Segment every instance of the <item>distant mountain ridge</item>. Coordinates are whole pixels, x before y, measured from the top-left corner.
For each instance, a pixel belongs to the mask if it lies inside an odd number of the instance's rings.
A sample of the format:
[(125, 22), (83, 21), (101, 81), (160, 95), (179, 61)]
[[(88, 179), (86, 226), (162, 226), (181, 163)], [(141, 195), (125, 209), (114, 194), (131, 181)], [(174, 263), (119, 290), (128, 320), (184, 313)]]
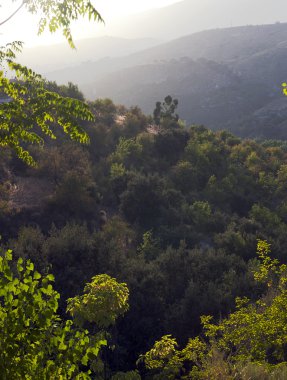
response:
[[(285, 50), (284, 46), (287, 45), (287, 23), (282, 24), (278, 24), (258, 26), (247, 26), (213, 30), (200, 32), (165, 43), (122, 57), (107, 57), (96, 62), (90, 61), (82, 66), (74, 67), (58, 71), (45, 73), (48, 78), (52, 78), (62, 83), (73, 80), (80, 84), (85, 83), (85, 75), (90, 82), (93, 75), (102, 77), (105, 74), (125, 68), (145, 64), (157, 63), (157, 61), (177, 59), (188, 57), (194, 59), (204, 58), (210, 60), (221, 63), (225, 63), (236, 62), (238, 65), (246, 59), (249, 60), (251, 56), (261, 55), (276, 48)], [(92, 73), (87, 74), (87, 68)]]
[[(88, 98), (93, 99), (97, 97), (110, 97), (116, 102), (128, 105), (139, 105), (146, 113), (151, 113), (156, 101), (169, 94), (179, 99), (179, 115), (189, 123), (203, 124), (214, 129), (227, 128), (243, 136), (258, 137), (274, 137), (278, 125), (278, 136), (287, 138), (285, 130), (287, 110), (284, 106), (285, 99), (282, 94), (281, 83), (287, 80), (287, 24), (276, 23), (271, 25), (250, 26), (211, 30), (197, 33), (122, 57), (107, 58), (54, 72), (48, 74), (48, 78), (61, 82), (73, 81), (78, 84)], [(272, 103), (272, 119), (264, 110), (269, 110)], [(260, 124), (260, 132), (256, 126)]]
[[(273, 137), (287, 138), (287, 101), (282, 94), (281, 85), (287, 78), (287, 24), (275, 24), (271, 25), (239, 27), (201, 32), (119, 59), (110, 60), (105, 63), (106, 70), (111, 70), (105, 75), (100, 75), (94, 82), (80, 86), (89, 98), (102, 97), (111, 97), (114, 101), (128, 105), (139, 105), (146, 113), (151, 113), (156, 102), (168, 94), (179, 98), (179, 114), (190, 123), (204, 124), (215, 129), (227, 128), (242, 136), (275, 138)], [(113, 72), (112, 67), (119, 68), (124, 67)], [(95, 67), (94, 73), (100, 73)]]
[(19, 59), (23, 64), (33, 68), (33, 69), (42, 73), (49, 71), (59, 70), (85, 63), (86, 62), (93, 62), (106, 57), (119, 57), (128, 55), (154, 46), (162, 42), (162, 41), (150, 38), (135, 39), (135, 38), (129, 39), (116, 37), (107, 36), (101, 37), (89, 38), (75, 41), (76, 47), (73, 51), (67, 43), (63, 43), (47, 46), (39, 46), (31, 48), (25, 48), (24, 46), (23, 52), (19, 57)]

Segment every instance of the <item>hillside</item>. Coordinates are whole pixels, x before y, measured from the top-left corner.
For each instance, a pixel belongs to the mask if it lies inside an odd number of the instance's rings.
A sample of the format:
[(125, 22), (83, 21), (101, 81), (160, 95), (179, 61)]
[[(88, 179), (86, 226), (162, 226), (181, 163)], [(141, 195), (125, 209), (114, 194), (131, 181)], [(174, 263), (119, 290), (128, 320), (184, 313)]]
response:
[(192, 123), (210, 125), (220, 128), (222, 124), (231, 119), (240, 118), (242, 114), (253, 112), (254, 109), (260, 108), (269, 103), (272, 97), (269, 93), (265, 93), (266, 86), (260, 83), (241, 80), (240, 76), (236, 74), (225, 65), (202, 59), (197, 61), (189, 59), (183, 59), (178, 61), (145, 65), (124, 70), (110, 75), (98, 83), (96, 88), (100, 97), (112, 97), (116, 102), (131, 105), (140, 104), (146, 112), (152, 113), (156, 101), (163, 98), (167, 93), (180, 99), (179, 112), (180, 116)]
[(163, 60), (178, 59), (182, 57), (189, 57), (193, 59), (204, 58), (218, 62), (240, 62), (262, 53), (278, 48), (282, 50), (287, 42), (287, 24), (271, 24), (273, 25), (255, 26), (247, 26), (232, 28), (210, 30), (192, 34), (146, 49), (121, 57), (106, 57), (97, 61), (89, 60), (89, 66), (86, 64), (46, 73), (48, 78), (64, 83), (73, 80), (78, 83), (83, 83), (89, 75), (96, 76), (96, 72), (100, 76), (121, 69)]
[(123, 38), (107, 36), (99, 37), (82, 39), (75, 41), (76, 46), (75, 50), (71, 49), (69, 45), (65, 43), (60, 43), (48, 46), (38, 46), (31, 48), (24, 48), (22, 53), (19, 57), (20, 62), (42, 73), (49, 71), (60, 70), (75, 66), (89, 62), (93, 62), (107, 57), (111, 58), (125, 56), (154, 46), (160, 43), (162, 41), (151, 38)]
[[(174, 5), (133, 18), (135, 35), (144, 31), (153, 33), (157, 21), (158, 36), (167, 29), (166, 38), (210, 21), (209, 27), (219, 21), (236, 23), (244, 19), (261, 20), (261, 25), (208, 30), (162, 44), (150, 38), (129, 40), (108, 37), (81, 41), (79, 54), (64, 49), (63, 45), (36, 48), (28, 59), (34, 69), (38, 64), (50, 70), (50, 81), (15, 61), (22, 44), (18, 40), (0, 48), (0, 315), (0, 380), (44, 379), (81, 380), (286, 380), (287, 373), (287, 82), (287, 29), (287, 24), (262, 25), (278, 12), (276, 5), (281, 4), (280, 17), (287, 9), (286, 0), (193, 0), (185, 0)], [(23, 0), (6, 20), (1, 7), (0, 27), (22, 10), (40, 16), (39, 33), (46, 25), (50, 32), (61, 31), (72, 46), (70, 27), (82, 15), (99, 22), (101, 18), (90, 0), (53, 1)], [(106, 3), (115, 14), (141, 3), (112, 0)], [(147, 0), (142, 5), (149, 7), (177, 0)], [(24, 18), (18, 26), (30, 27)]]
[[(123, 319), (119, 320), (113, 342), (115, 348), (106, 359), (112, 371), (136, 370), (136, 362), (140, 354), (146, 352), (161, 335), (170, 334), (185, 343), (188, 338), (201, 333), (200, 315), (211, 315), (222, 318), (234, 310), (234, 298), (241, 296), (254, 298), (262, 292), (253, 279), (254, 263), (257, 240), (261, 239), (270, 242), (274, 256), (286, 263), (286, 241), (287, 225), (286, 214), (287, 194), (286, 181), (287, 155), (286, 144), (270, 142), (261, 143), (238, 138), (226, 132), (213, 132), (201, 126), (185, 128), (172, 118), (162, 117), (157, 131), (151, 129), (151, 120), (137, 108), (127, 109), (102, 100), (91, 103), (96, 119), (85, 126), (90, 138), (89, 146), (70, 141), (63, 135), (41, 147), (33, 146), (33, 155), (37, 161), (37, 168), (28, 167), (11, 155), (4, 153), (0, 164), (1, 185), (0, 190), (0, 214), (2, 245), (12, 247), (15, 257), (33, 260), (36, 269), (44, 273), (49, 269), (55, 276), (55, 288), (61, 293), (59, 314), (66, 317), (66, 299), (75, 296), (93, 276), (106, 273), (126, 283), (130, 290), (129, 311)], [(219, 81), (221, 65), (213, 63), (210, 67), (210, 78), (215, 72)], [(221, 81), (236, 83), (236, 77), (232, 73), (221, 77)], [(198, 74), (202, 66), (191, 62)]]
[[(239, 27), (198, 33), (119, 59), (108, 59), (62, 72), (54, 73), (56, 79), (67, 77), (78, 78), (81, 88), (89, 98), (102, 97), (110, 97), (115, 101), (129, 106), (138, 104), (146, 113), (152, 113), (155, 102), (169, 93), (180, 100), (179, 114), (189, 123), (204, 124), (214, 129), (228, 128), (238, 135), (252, 137), (287, 138), (287, 134), (282, 126), (287, 110), (282, 96), (281, 85), (287, 78), (287, 68), (285, 64), (287, 57), (287, 24), (274, 24), (274, 25)], [(272, 108), (272, 113), (268, 115), (269, 108)]]

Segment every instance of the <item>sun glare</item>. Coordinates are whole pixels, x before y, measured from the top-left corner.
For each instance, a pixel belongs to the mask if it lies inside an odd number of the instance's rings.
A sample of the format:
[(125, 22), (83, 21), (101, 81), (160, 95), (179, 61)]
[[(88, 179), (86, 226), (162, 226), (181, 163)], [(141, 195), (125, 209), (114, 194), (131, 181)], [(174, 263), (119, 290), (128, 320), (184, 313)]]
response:
[[(118, 22), (123, 18), (131, 14), (140, 12), (159, 7), (163, 7), (179, 1), (180, 0), (147, 0), (143, 1), (139, 0), (96, 0), (92, 2), (96, 8), (101, 14), (105, 21), (105, 25), (87, 23), (86, 20), (79, 20), (73, 24), (73, 34), (75, 39), (77, 39), (94, 36), (106, 35), (110, 33), (108, 28), (112, 27), (114, 22)], [(35, 45), (56, 43), (64, 40), (60, 33), (53, 35), (47, 33), (39, 37), (37, 35), (37, 18), (30, 15), (22, 8), (19, 13), (6, 23), (0, 27), (0, 46), (12, 40), (20, 40), (24, 41), (26, 46), (31, 46)], [(21, 1), (10, 1), (6, 2), (0, 0), (0, 23), (8, 17), (16, 10)]]
[(107, 15), (107, 17), (117, 18), (126, 15), (139, 12), (146, 11), (150, 9), (167, 6), (174, 3), (180, 0), (147, 0), (143, 1), (139, 0), (125, 0), (121, 1), (115, 0), (98, 0), (98, 6), (99, 10), (103, 13), (103, 16)]

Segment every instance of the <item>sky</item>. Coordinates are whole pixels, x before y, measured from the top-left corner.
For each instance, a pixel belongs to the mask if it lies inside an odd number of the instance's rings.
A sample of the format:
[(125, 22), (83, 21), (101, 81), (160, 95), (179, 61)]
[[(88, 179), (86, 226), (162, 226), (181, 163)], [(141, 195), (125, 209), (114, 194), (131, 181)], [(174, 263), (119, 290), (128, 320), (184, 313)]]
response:
[[(95, 0), (93, 3), (95, 7), (101, 14), (105, 21), (105, 25), (90, 23), (86, 21), (79, 21), (73, 24), (72, 30), (74, 39), (78, 39), (95, 36), (105, 35), (109, 35), (109, 29), (123, 18), (128, 15), (166, 6), (177, 2), (180, 0)], [(3, 26), (0, 26), (0, 46), (12, 40), (20, 40), (24, 41), (26, 46), (54, 43), (64, 41), (60, 33), (52, 36), (48, 33), (37, 38), (37, 18), (30, 15), (22, 8), (19, 13)], [(16, 9), (22, 0), (0, 0), (0, 23), (5, 19)]]

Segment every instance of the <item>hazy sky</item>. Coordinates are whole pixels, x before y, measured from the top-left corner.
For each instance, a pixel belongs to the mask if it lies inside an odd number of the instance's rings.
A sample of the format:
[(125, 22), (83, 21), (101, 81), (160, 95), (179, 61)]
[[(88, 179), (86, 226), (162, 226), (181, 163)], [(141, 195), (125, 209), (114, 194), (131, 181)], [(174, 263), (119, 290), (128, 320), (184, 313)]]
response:
[[(80, 21), (73, 25), (73, 35), (75, 39), (87, 37), (94, 35), (105, 35), (109, 34), (109, 29), (113, 24), (117, 22), (126, 15), (139, 12), (146, 11), (153, 8), (162, 7), (180, 1), (178, 0), (94, 0), (93, 3), (98, 11), (100, 12), (105, 21), (105, 25), (95, 25), (91, 23)], [(36, 37), (37, 25), (37, 18), (30, 16), (23, 8), (19, 13), (6, 24), (0, 27), (0, 45), (12, 40), (23, 40), (28, 46), (46, 43), (51, 43), (60, 42), (63, 38), (58, 34), (51, 37), (47, 34), (40, 37)], [(0, 0), (0, 22), (11, 14), (21, 2), (21, 0), (11, 1), (13, 0)]]

